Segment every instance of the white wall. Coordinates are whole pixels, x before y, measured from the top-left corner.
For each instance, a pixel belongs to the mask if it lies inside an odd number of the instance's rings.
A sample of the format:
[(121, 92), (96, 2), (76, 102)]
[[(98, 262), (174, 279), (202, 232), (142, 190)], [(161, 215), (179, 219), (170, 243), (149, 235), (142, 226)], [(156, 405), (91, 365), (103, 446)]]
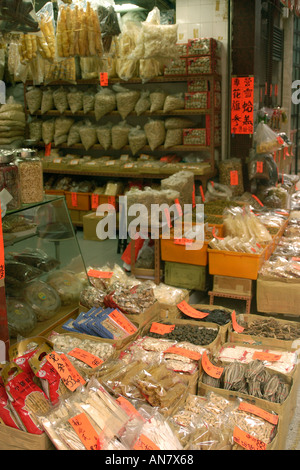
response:
[(222, 158), (226, 157), (227, 139), (227, 113), (228, 109), (227, 96), (227, 83), (228, 79), (227, 66), (228, 36), (228, 0), (176, 0), (176, 22), (178, 25), (178, 34), (179, 42), (184, 43), (191, 39), (198, 37), (211, 37), (219, 40), (223, 43), (222, 52), (221, 70), (222, 76)]

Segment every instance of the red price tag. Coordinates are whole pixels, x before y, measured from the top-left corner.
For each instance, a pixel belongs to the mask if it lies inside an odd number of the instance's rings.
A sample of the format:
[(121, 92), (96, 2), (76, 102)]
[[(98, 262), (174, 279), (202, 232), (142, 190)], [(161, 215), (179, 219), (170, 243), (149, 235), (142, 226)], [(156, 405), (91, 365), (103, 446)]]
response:
[(78, 359), (88, 365), (92, 368), (95, 368), (100, 366), (104, 361), (99, 358), (91, 353), (87, 351), (83, 350), (79, 348), (75, 348), (67, 354)]
[(219, 237), (216, 235), (216, 227), (214, 226), (212, 230), (212, 233), (214, 237), (215, 238), (219, 240), (223, 240), (225, 238)]
[(192, 201), (193, 209), (196, 205), (195, 192), (195, 185), (193, 185)]
[(97, 194), (92, 194), (91, 201), (91, 202), (92, 209), (97, 209), (97, 208), (99, 205), (99, 195)]
[(256, 172), (260, 174), (263, 173), (263, 162), (261, 161), (257, 161), (256, 164)]
[(50, 143), (46, 145), (45, 146), (45, 157), (46, 157), (50, 156), (51, 152), (51, 143)]
[(134, 450), (160, 450), (150, 439), (145, 436), (142, 433), (136, 442), (133, 447)]
[(273, 414), (258, 407), (249, 403), (245, 402), (241, 402), (239, 406), (239, 410), (245, 411), (245, 412), (253, 414), (264, 419), (272, 424), (277, 425), (279, 419), (278, 415), (274, 414)]
[(195, 309), (188, 304), (187, 303), (186, 301), (182, 301), (181, 303), (177, 304), (177, 308), (185, 314), (193, 318), (197, 318), (199, 319), (207, 317), (210, 314), (206, 312), (201, 312)]
[(84, 412), (69, 419), (68, 421), (87, 450), (97, 450), (98, 440), (98, 434), (92, 425), (87, 416)]
[(233, 186), (237, 186), (238, 184), (238, 171), (236, 170), (232, 170), (234, 171), (230, 171), (230, 185)]
[(236, 318), (236, 314), (235, 309), (232, 313), (231, 317), (232, 319), (232, 326), (234, 330), (238, 333), (242, 333), (244, 331), (244, 327), (240, 326), (237, 322)]
[(222, 375), (224, 368), (213, 365), (209, 360), (206, 352), (205, 350), (202, 356), (202, 364), (203, 370), (210, 376), (219, 379)]
[(264, 204), (260, 201), (258, 197), (254, 195), (251, 196), (258, 202), (261, 207), (264, 207)]
[(246, 449), (247, 450), (266, 450), (266, 444), (248, 433), (235, 426), (233, 433), (233, 440), (242, 447)]
[(178, 199), (175, 199), (176, 208), (179, 216), (182, 216), (182, 210)]
[(170, 228), (172, 227), (170, 215), (169, 210), (167, 207), (164, 210), (164, 211), (166, 218), (169, 229)]
[(175, 326), (176, 325), (167, 325), (155, 322), (153, 322), (150, 329), (150, 332), (156, 333), (162, 335), (167, 334), (174, 330)]
[(102, 279), (109, 279), (113, 276), (113, 272), (109, 272), (101, 271), (93, 269), (90, 269), (87, 274), (88, 274), (89, 277), (92, 277)]
[(273, 362), (277, 362), (281, 357), (281, 355), (277, 354), (270, 353), (262, 351), (255, 351), (252, 357), (253, 360), (257, 359), (263, 361)]
[(116, 200), (115, 196), (108, 196), (108, 204), (112, 205), (115, 209), (116, 207)]
[(174, 239), (174, 244), (178, 245), (182, 245), (184, 246), (188, 245), (192, 245), (192, 244), (194, 240), (190, 239), (182, 238), (180, 239)]
[(199, 187), (199, 188), (201, 196), (203, 203), (205, 203), (205, 198), (203, 188), (201, 184)]
[(100, 85), (103, 86), (108, 86), (108, 73), (106, 72), (101, 72), (100, 75)]
[(195, 351), (188, 350), (184, 348), (173, 346), (164, 351), (164, 354), (174, 354), (183, 356), (193, 360), (198, 361), (201, 359), (201, 354)]
[(78, 206), (78, 202), (77, 193), (73, 192), (71, 194), (71, 203), (73, 207), (77, 207)]

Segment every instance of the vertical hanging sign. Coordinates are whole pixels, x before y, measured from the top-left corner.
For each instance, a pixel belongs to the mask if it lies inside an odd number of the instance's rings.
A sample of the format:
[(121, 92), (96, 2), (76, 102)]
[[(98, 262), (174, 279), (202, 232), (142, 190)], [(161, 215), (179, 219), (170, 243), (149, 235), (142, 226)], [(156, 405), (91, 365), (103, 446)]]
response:
[(231, 134), (253, 134), (254, 130), (253, 121), (254, 95), (254, 77), (249, 76), (249, 77), (232, 77), (231, 100)]
[(2, 230), (2, 221), (1, 206), (0, 209), (0, 281), (5, 278), (5, 262), (4, 257), (5, 259), (4, 252), (3, 232)]

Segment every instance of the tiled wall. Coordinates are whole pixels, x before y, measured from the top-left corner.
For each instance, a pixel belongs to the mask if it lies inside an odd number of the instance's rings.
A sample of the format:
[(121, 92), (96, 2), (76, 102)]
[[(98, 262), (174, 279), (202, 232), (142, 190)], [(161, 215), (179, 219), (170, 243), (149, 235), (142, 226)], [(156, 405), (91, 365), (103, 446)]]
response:
[(228, 77), (227, 62), (228, 40), (228, 0), (176, 0), (176, 22), (178, 25), (178, 35), (179, 41), (184, 43), (193, 38), (200, 37), (212, 37), (221, 41), (223, 45), (222, 50), (221, 73), (222, 71), (222, 121), (223, 125), (222, 130), (222, 152), (221, 159), (226, 153), (227, 144), (226, 140), (228, 131), (227, 126), (228, 121), (227, 116), (228, 105), (227, 98), (227, 83)]

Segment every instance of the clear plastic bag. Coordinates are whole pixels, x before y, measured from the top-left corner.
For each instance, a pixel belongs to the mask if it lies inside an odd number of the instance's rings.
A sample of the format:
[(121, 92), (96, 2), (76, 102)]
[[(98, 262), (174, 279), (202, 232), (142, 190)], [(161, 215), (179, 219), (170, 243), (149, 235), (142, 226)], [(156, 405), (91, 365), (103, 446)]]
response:
[(150, 98), (150, 91), (148, 90), (144, 90), (146, 91), (141, 91), (141, 93), (140, 97), (135, 106), (135, 111), (137, 115), (138, 116), (139, 116), (150, 109), (151, 105)]
[(168, 129), (167, 131), (166, 129), (166, 134), (164, 144), (164, 148), (170, 148), (174, 146), (182, 145), (183, 139), (183, 133), (182, 129)]
[(63, 306), (68, 305), (72, 305), (78, 302), (81, 290), (81, 283), (76, 277), (73, 273), (66, 271), (61, 270), (53, 272), (49, 275), (47, 279), (47, 283), (56, 290), (61, 300), (61, 303)]
[(63, 87), (60, 87), (53, 92), (53, 100), (55, 108), (62, 114), (69, 109), (68, 100), (68, 94), (67, 90)]
[(32, 309), (35, 313), (36, 317), (39, 322), (45, 321), (51, 319), (58, 311), (61, 305), (60, 299), (56, 291), (49, 285), (42, 281), (34, 281), (27, 286), (25, 290), (25, 298), (29, 305), (31, 305)]
[(163, 110), (165, 113), (170, 112), (176, 110), (184, 109), (185, 107), (185, 102), (184, 98), (183, 93), (178, 93), (176, 94), (171, 94), (167, 96), (164, 102)]
[(79, 128), (79, 132), (82, 144), (84, 145), (85, 150), (88, 150), (94, 146), (98, 141), (97, 137), (96, 126), (94, 125), (89, 121), (88, 121)]
[(80, 121), (76, 121), (71, 127), (68, 134), (67, 143), (68, 147), (81, 142), (80, 131), (81, 126), (82, 128), (82, 122)]
[(116, 94), (116, 99), (117, 109), (121, 116), (123, 120), (134, 110), (137, 103), (140, 97), (140, 92), (135, 90), (131, 90), (124, 87), (120, 85), (114, 85), (113, 88)]
[(138, 76), (138, 61), (126, 58), (117, 58), (115, 63), (116, 71), (117, 76), (121, 79), (125, 81), (129, 80), (134, 77)]
[(30, 87), (26, 93), (26, 100), (30, 114), (33, 114), (41, 108), (42, 96), (42, 92), (40, 88), (36, 87)]
[(276, 134), (270, 127), (263, 122), (260, 122), (257, 127), (254, 136), (254, 140), (256, 144), (256, 152), (259, 154), (271, 153), (279, 149), (283, 143), (283, 139)]
[(95, 108), (94, 106), (96, 120), (98, 121), (104, 116), (112, 111), (116, 109), (117, 104), (116, 101), (116, 97), (115, 93), (111, 90), (106, 88), (102, 88), (95, 96)]
[(41, 102), (41, 113), (42, 115), (48, 112), (49, 111), (53, 110), (54, 106), (53, 95), (53, 91), (51, 88), (47, 88), (49, 89), (43, 90)]
[(102, 126), (97, 126), (96, 130), (97, 134), (97, 137), (99, 142), (105, 150), (107, 150), (111, 147), (112, 143), (112, 129), (113, 125), (110, 121), (108, 123)]
[(83, 108), (84, 114), (94, 111), (95, 99), (95, 94), (93, 90), (91, 89), (92, 90), (87, 90), (87, 91), (83, 93)]
[(111, 131), (112, 141), (112, 148), (116, 150), (120, 149), (128, 144), (129, 134), (131, 127), (126, 121), (121, 121), (120, 123), (113, 126), (112, 127)]
[(54, 61), (56, 56), (55, 35), (55, 30), (54, 15), (53, 6), (52, 2), (47, 2), (42, 9), (37, 12), (37, 16), (39, 21), (39, 25), (40, 31), (37, 35), (37, 40), (38, 50), (41, 56), (42, 57), (50, 61)]
[(150, 93), (150, 101), (151, 105), (150, 108), (150, 112), (153, 112), (163, 110), (165, 101), (167, 96), (167, 93), (164, 91), (160, 89), (156, 89)]
[(77, 89), (78, 88), (71, 88), (68, 94), (67, 95), (68, 104), (71, 111), (74, 114), (79, 111), (83, 110), (83, 93), (82, 91)]
[(140, 150), (147, 144), (147, 139), (145, 131), (138, 126), (133, 129), (131, 129), (128, 135), (129, 144), (133, 155), (134, 155)]
[(66, 117), (62, 116), (55, 119), (54, 132), (54, 140), (55, 146), (61, 145), (62, 143), (66, 143), (68, 139), (68, 135), (71, 128), (74, 123), (73, 119)]
[(165, 129), (164, 121), (160, 120), (150, 120), (145, 124), (144, 128), (147, 138), (151, 150), (155, 150), (156, 148), (164, 143), (165, 139), (166, 132)]

